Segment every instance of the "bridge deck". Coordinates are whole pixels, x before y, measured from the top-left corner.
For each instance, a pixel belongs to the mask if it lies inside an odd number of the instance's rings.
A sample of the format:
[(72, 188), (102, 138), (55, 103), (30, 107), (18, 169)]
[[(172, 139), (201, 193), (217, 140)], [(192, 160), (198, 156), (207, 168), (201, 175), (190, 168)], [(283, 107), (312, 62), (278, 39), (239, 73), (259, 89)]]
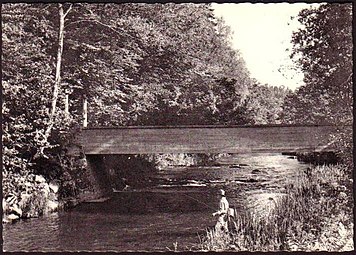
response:
[(83, 129), (80, 136), (80, 142), (86, 155), (98, 154), (139, 154), (162, 153), (240, 153), (263, 152), (307, 151), (312, 151), (333, 150), (333, 144), (328, 141), (329, 135), (335, 132), (336, 126), (301, 125), (297, 126), (293, 125), (270, 125), (266, 126), (182, 126), (166, 127), (162, 126), (156, 127), (130, 127), (108, 128), (91, 128)]

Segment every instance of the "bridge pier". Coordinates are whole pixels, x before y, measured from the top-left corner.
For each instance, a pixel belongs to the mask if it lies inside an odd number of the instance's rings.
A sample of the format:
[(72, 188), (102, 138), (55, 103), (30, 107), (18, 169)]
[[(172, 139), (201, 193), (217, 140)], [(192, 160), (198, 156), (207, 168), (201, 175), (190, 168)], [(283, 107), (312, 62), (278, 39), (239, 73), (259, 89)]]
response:
[(92, 201), (103, 199), (111, 197), (113, 193), (112, 187), (108, 172), (105, 166), (104, 159), (104, 155), (86, 155), (86, 168), (88, 176), (91, 186), (91, 190), (84, 193), (80, 195), (80, 199), (87, 202)]

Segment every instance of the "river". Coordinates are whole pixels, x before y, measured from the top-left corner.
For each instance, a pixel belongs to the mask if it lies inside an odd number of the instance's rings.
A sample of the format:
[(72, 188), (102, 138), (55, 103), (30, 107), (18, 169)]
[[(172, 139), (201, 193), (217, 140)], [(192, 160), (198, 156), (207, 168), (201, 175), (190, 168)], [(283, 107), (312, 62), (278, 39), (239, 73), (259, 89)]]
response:
[(42, 251), (46, 252), (57, 251), (114, 251), (118, 252), (131, 251), (145, 251), (194, 250), (198, 248), (199, 240), (198, 234), (204, 234), (207, 227), (213, 226), (216, 220), (211, 214), (216, 210), (219, 199), (217, 195), (220, 188), (225, 189), (227, 198), (231, 207), (235, 207), (237, 211), (248, 210), (263, 204), (263, 199), (267, 199), (274, 194), (283, 193), (283, 187), (287, 181), (292, 181), (302, 171), (310, 165), (299, 163), (296, 159), (280, 154), (244, 154), (240, 155), (232, 155), (219, 159), (220, 166), (204, 167), (170, 167), (162, 170), (155, 176), (154, 185), (137, 190), (133, 189), (114, 193), (113, 197), (105, 202), (89, 203), (84, 203), (68, 211), (56, 213), (45, 217), (22, 220), (13, 224), (7, 224), (3, 226), (3, 251)]

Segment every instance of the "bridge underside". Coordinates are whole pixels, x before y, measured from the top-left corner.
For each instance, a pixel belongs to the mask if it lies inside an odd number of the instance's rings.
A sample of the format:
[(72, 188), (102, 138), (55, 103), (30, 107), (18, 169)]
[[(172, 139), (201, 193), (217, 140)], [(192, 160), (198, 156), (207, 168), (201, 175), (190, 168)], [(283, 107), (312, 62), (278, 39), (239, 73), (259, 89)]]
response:
[(315, 125), (295, 126), (285, 126), (277, 125), (275, 126), (189, 126), (165, 127), (131, 127), (109, 128), (91, 128), (82, 130), (79, 141), (86, 155), (110, 154), (141, 154), (164, 153), (243, 153), (266, 152), (296, 152), (333, 150), (333, 144), (329, 142), (329, 135), (335, 132), (336, 126), (319, 126)]

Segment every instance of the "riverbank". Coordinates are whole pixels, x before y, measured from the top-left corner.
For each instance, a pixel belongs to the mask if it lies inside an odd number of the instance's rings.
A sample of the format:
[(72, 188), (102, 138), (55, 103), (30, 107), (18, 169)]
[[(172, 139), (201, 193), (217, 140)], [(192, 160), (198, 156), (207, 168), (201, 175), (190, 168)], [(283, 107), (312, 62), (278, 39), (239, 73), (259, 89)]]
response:
[(213, 230), (207, 231), (206, 235), (201, 238), (201, 250), (208, 251), (220, 251), (224, 250), (245, 251), (344, 251), (353, 250), (353, 211), (352, 176), (349, 170), (341, 165), (317, 166), (300, 173), (299, 177), (286, 185), (282, 195), (270, 199), (268, 204), (260, 203), (265, 212), (267, 207), (272, 205), (267, 215), (262, 215), (257, 211), (247, 211), (239, 214), (233, 221), (237, 229), (230, 229), (229, 235), (215, 233)]
[(58, 199), (58, 195), (59, 185), (54, 182), (47, 182), (44, 176), (32, 174), (22, 175), (13, 173), (11, 178), (5, 177), (3, 176), (3, 186), (3, 194), (4, 196), (2, 201), (3, 215), (3, 223), (10, 223), (22, 218), (24, 219), (37, 217), (57, 211), (61, 206)]
[[(7, 172), (3, 172), (3, 223), (11, 223), (20, 219), (35, 218), (61, 210), (74, 207), (86, 200), (93, 200), (89, 198), (96, 192), (89, 172), (86, 169), (85, 161), (79, 158), (71, 158), (69, 165), (72, 169), (62, 170), (63, 174), (56, 180), (48, 181), (45, 176), (28, 172), (7, 174)], [(178, 154), (161, 154), (143, 155), (107, 157), (105, 162), (108, 173), (111, 178), (113, 188), (119, 189), (126, 188), (119, 183), (124, 179), (131, 185), (135, 186), (146, 185), (150, 181), (143, 177), (148, 172), (153, 173), (169, 166), (188, 166), (212, 164), (218, 158), (224, 154), (194, 154), (180, 153)], [(43, 168), (50, 165), (44, 164)]]
[[(227, 237), (217, 237), (212, 231), (203, 237), (200, 247), (201, 250), (224, 250), (272, 251), (276, 250), (301, 251), (314, 251), (319, 250), (338, 251), (349, 250), (353, 248), (352, 238), (353, 234), (352, 209), (353, 205), (352, 194), (352, 177), (348, 173), (347, 169), (341, 165), (333, 166), (320, 166), (307, 169), (301, 173), (297, 180), (291, 180), (281, 192), (273, 195), (269, 194), (258, 198), (259, 206), (253, 210), (239, 215), (235, 222), (239, 231)], [(17, 218), (36, 217), (63, 208), (63, 201), (58, 201), (58, 194), (53, 189), (53, 183), (49, 183), (38, 175), (31, 174), (26, 177), (14, 175), (10, 178), (18, 181), (7, 187), (9, 194), (9, 189), (18, 191), (13, 195), (19, 198), (5, 214)], [(194, 162), (187, 156), (177, 156), (180, 163)], [(48, 201), (57, 201), (58, 205), (54, 210), (48, 210)], [(26, 193), (33, 194), (26, 204), (23, 199)], [(167, 156), (169, 163), (174, 161)], [(132, 157), (129, 161), (136, 161)], [(236, 165), (233, 161), (229, 163)], [(164, 155), (159, 156), (164, 159)], [(142, 164), (137, 164), (142, 167)]]

